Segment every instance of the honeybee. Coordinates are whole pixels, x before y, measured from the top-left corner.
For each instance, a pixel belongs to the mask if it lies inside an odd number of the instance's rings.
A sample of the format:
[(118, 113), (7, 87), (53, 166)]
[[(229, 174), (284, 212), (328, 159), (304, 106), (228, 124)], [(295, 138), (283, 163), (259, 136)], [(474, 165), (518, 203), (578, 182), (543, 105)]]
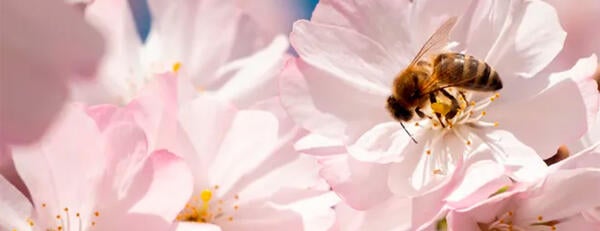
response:
[(457, 21), (457, 17), (451, 17), (442, 24), (428, 39), (408, 66), (394, 78), (392, 93), (388, 98), (386, 107), (392, 116), (398, 121), (416, 144), (414, 137), (407, 131), (402, 122), (410, 121), (416, 113), (421, 119), (426, 116), (421, 110), (428, 102), (432, 105), (437, 102), (437, 96), (440, 94), (450, 100), (451, 104), (449, 109), (443, 114), (434, 112), (442, 127), (446, 127), (440, 117), (444, 116), (447, 120), (454, 118), (460, 109), (459, 101), (445, 89), (451, 87), (457, 88), (462, 95), (462, 90), (485, 91), (496, 91), (502, 88), (502, 82), (497, 72), (487, 63), (472, 56), (459, 53), (442, 53), (441, 49), (448, 44), (449, 33)]

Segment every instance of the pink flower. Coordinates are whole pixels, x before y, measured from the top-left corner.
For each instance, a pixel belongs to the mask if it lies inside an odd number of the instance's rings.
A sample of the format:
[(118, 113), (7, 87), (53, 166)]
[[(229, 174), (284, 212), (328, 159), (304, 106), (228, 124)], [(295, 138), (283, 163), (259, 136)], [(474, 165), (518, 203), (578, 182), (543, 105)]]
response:
[(331, 186), (334, 191), (338, 193), (345, 203), (335, 208), (338, 215), (337, 224), (344, 230), (362, 230), (370, 226), (374, 230), (425, 230), (444, 217), (449, 208), (464, 208), (472, 205), (487, 197), (511, 182), (511, 179), (517, 179), (525, 183), (538, 181), (547, 169), (545, 163), (533, 152), (516, 155), (506, 161), (506, 166), (490, 160), (494, 154), (489, 150), (479, 150), (447, 178), (443, 180), (440, 184), (417, 196), (407, 196), (413, 193), (406, 185), (398, 171), (403, 169), (401, 163), (389, 163), (385, 164), (369, 162), (363, 162), (355, 160), (350, 156), (341, 156), (322, 161), (324, 166), (321, 173)]
[[(281, 75), (282, 102), (296, 122), (308, 130), (346, 144), (348, 151), (357, 161), (397, 162), (403, 167), (393, 171), (408, 186), (405, 190), (418, 194), (434, 187), (453, 172), (459, 162), (480, 146), (496, 151), (493, 158), (502, 161), (512, 155), (530, 151), (527, 146), (531, 147), (544, 159), (553, 154), (559, 144), (577, 139), (587, 129), (586, 106), (573, 79), (558, 78), (549, 80), (548, 76), (538, 74), (560, 50), (565, 37), (553, 8), (542, 1), (461, 1), (449, 3), (445, 1), (366, 1), (359, 3), (349, 3), (344, 1), (328, 0), (319, 3), (310, 21), (298, 21), (289, 39), (301, 58), (290, 61)], [(452, 120), (452, 126), (440, 127), (436, 120), (424, 119), (406, 123), (407, 129), (419, 143), (414, 144), (398, 122), (391, 117), (385, 107), (395, 76), (404, 68), (435, 29), (450, 16), (458, 16), (459, 20), (451, 34), (451, 40), (457, 42), (454, 51), (463, 51), (487, 62), (499, 73), (504, 87), (497, 94), (467, 92), (463, 110)], [(556, 113), (557, 107), (570, 113)]]
[(75, 89), (77, 98), (90, 102), (111, 102), (125, 104), (135, 97), (158, 74), (169, 72), (177, 73), (183, 85), (192, 84), (194, 91), (210, 92), (234, 101), (239, 107), (247, 107), (259, 101), (276, 96), (278, 89), (275, 76), (283, 64), (283, 59), (288, 48), (288, 41), (282, 34), (266, 41), (254, 21), (250, 20), (244, 11), (238, 7), (236, 1), (231, 0), (223, 1), (149, 1), (149, 5), (153, 18), (151, 30), (146, 42), (142, 43), (134, 28), (133, 18), (125, 1), (98, 0), (87, 7), (86, 17), (103, 32), (108, 42), (108, 54), (101, 67), (99, 81), (94, 84), (82, 85)]
[(600, 2), (593, 0), (586, 0), (578, 1), (577, 4), (572, 4), (568, 1), (556, 0), (547, 0), (547, 2), (555, 7), (562, 25), (567, 33), (565, 44), (563, 50), (559, 53), (557, 57), (548, 67), (554, 71), (568, 68), (570, 66), (574, 65), (579, 58), (588, 56), (592, 54), (600, 55), (600, 47), (597, 42), (600, 37), (600, 32), (596, 30), (589, 30), (590, 26), (600, 21)]
[[(199, 95), (191, 99), (178, 99), (177, 79), (170, 74), (156, 77), (141, 94), (142, 95), (123, 108), (107, 105), (94, 107), (89, 111), (100, 124), (110, 123), (115, 120), (132, 120), (141, 125), (148, 132), (151, 147), (168, 149), (180, 155), (192, 169), (194, 181), (194, 196), (190, 198), (187, 205), (180, 208), (177, 225), (178, 230), (205, 228), (211, 230), (326, 230), (333, 222), (333, 212), (330, 207), (337, 201), (318, 199), (330, 189), (319, 177), (319, 166), (316, 160), (308, 156), (304, 156), (294, 151), (293, 144), (307, 132), (293, 125), (284, 112), (259, 110), (261, 105), (257, 105), (257, 110), (238, 110), (225, 101), (209, 94)], [(273, 110), (272, 103), (267, 103), (267, 107)]]
[[(4, 219), (0, 219), (0, 226), (4, 230), (115, 230), (133, 229), (148, 230), (165, 230), (191, 194), (191, 184), (192, 180), (189, 169), (181, 159), (164, 150), (148, 152), (146, 138), (142, 130), (134, 124), (123, 121), (110, 124), (104, 132), (100, 132), (94, 120), (85, 114), (83, 108), (76, 106), (70, 106), (45, 137), (38, 144), (13, 148), (13, 157), (16, 169), (26, 185), (30, 195), (31, 201), (2, 177), (0, 181), (0, 211)], [(163, 203), (168, 199), (170, 203)]]
[(587, 218), (583, 216), (586, 210), (593, 211), (600, 206), (600, 200), (597, 196), (600, 192), (600, 153), (598, 149), (588, 149), (549, 168), (546, 176), (530, 187), (526, 188), (515, 189), (511, 186), (470, 207), (450, 211), (446, 217), (449, 230), (530, 230), (534, 229), (549, 230), (594, 230), (600, 227), (600, 221)]
[(91, 27), (83, 21), (80, 13), (60, 0), (39, 1), (23, 0), (9, 0), (2, 2), (2, 12), (0, 16), (0, 61), (1, 65), (0, 82), (0, 123), (2, 127), (0, 131), (0, 143), (12, 143), (19, 144), (32, 142), (38, 139), (48, 127), (61, 108), (68, 95), (68, 83), (75, 77), (87, 77), (93, 75), (103, 51), (103, 42), (99, 34)]

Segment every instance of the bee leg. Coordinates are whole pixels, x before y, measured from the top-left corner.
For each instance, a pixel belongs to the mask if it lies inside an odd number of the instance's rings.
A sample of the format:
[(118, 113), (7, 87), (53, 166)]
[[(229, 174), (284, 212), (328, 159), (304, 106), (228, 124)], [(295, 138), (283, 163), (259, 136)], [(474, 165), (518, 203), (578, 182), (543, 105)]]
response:
[(421, 118), (424, 118), (426, 116), (421, 110), (418, 106), (416, 109), (415, 107), (415, 111), (417, 115)]
[(450, 99), (452, 104), (450, 109), (446, 115), (445, 116), (447, 120), (450, 119), (454, 118), (458, 112), (458, 110), (460, 107), (460, 106), (457, 99), (444, 89), (441, 89), (442, 94), (449, 99)]
[[(437, 100), (434, 94), (435, 93), (430, 93), (429, 95), (430, 103), (433, 104), (437, 102)], [(435, 112), (435, 114), (442, 127), (445, 128), (445, 124), (443, 123), (441, 118), (441, 114), (437, 112)]]

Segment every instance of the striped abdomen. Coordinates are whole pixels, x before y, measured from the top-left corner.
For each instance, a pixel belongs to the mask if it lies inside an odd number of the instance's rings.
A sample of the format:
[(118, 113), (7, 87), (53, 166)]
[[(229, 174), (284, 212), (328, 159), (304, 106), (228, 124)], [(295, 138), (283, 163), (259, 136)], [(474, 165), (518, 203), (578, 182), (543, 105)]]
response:
[(494, 91), (502, 88), (502, 83), (496, 71), (486, 63), (471, 56), (458, 53), (444, 53), (438, 55), (435, 59), (433, 64), (434, 68), (434, 74), (442, 85), (449, 85), (470, 90), (485, 91)]

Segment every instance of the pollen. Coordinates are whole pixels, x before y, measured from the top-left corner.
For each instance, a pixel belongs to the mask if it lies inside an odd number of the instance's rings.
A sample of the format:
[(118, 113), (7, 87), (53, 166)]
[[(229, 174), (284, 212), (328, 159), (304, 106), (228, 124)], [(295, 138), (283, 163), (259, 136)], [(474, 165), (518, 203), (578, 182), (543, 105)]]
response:
[(212, 197), (212, 191), (208, 190), (203, 190), (200, 195), (201, 198), (203, 202), (209, 202)]
[(419, 126), (421, 125), (417, 122), (416, 121), (415, 126), (419, 127), (417, 126)]
[(431, 108), (435, 113), (439, 113), (440, 114), (445, 115), (450, 111), (451, 107), (450, 105), (442, 103), (433, 103), (432, 105), (431, 103)]
[(97, 211), (95, 211), (94, 214), (96, 217), (100, 216), (100, 213)]
[(426, 154), (429, 155), (431, 154), (431, 150), (426, 150)]
[(172, 71), (175, 73), (178, 73), (181, 68), (182, 65), (181, 62), (175, 62), (172, 67)]
[(497, 127), (499, 126), (499, 122), (494, 122), (494, 125), (492, 126)]
[(542, 221), (543, 219), (543, 217), (541, 216), (539, 216), (537, 217), (538, 221)]
[(483, 116), (484, 116), (488, 113), (486, 111), (482, 111), (481, 114)]
[(469, 140), (467, 140), (466, 143), (466, 145), (471, 145), (471, 141)]

